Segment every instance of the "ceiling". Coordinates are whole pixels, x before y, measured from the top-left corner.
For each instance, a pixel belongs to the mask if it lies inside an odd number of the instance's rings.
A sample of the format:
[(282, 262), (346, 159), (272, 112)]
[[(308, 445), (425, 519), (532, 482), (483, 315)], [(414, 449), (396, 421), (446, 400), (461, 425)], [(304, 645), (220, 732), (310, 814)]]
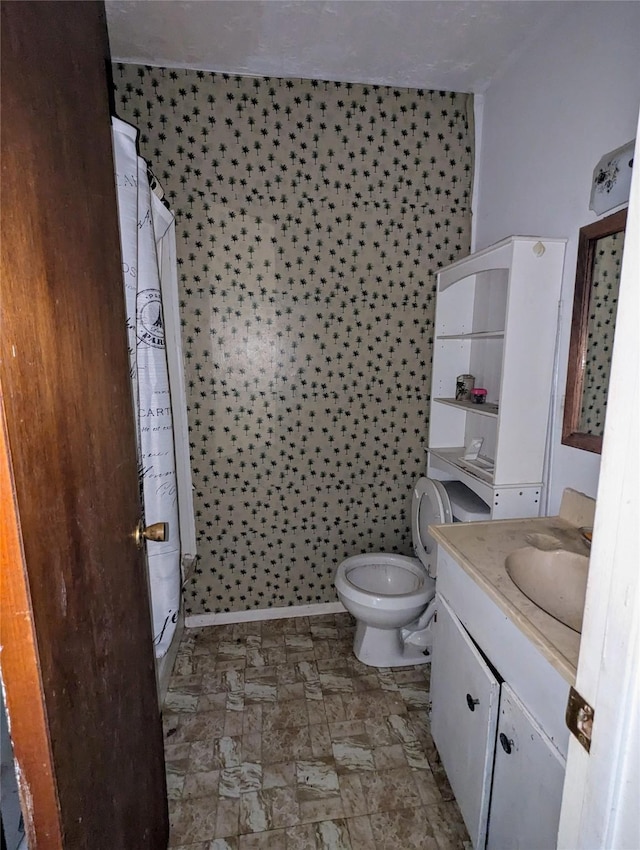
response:
[(540, 32), (571, 7), (575, 12), (583, 3), (561, 0), (393, 0), (222, 0), (106, 0), (106, 10), (113, 61), (200, 69), (243, 75), (295, 77), (480, 93), (501, 74)]

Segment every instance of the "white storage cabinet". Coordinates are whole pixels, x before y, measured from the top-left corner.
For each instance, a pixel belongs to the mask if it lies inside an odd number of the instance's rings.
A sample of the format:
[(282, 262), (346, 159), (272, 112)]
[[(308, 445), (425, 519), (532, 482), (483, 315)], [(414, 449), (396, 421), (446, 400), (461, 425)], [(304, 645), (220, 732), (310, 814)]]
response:
[(431, 730), (444, 768), (459, 805), (474, 848), (483, 847), (487, 825), (500, 691), (499, 681), (447, 604), (439, 597), (436, 628), (438, 645), (432, 659), (431, 692), (435, 697), (431, 720)]
[(431, 728), (433, 739), (476, 850), (553, 850), (556, 845), (569, 734), (563, 719), (570, 686), (515, 625), (443, 549), (438, 550), (438, 602), (433, 645), (431, 684)]
[[(551, 398), (559, 300), (566, 240), (513, 236), (440, 270), (438, 276), (429, 431), (428, 475), (433, 478), (462, 481), (490, 506), (492, 519), (538, 516), (540, 508), (547, 428)], [(455, 399), (456, 377), (462, 374), (473, 374), (476, 386), (488, 389), (485, 405)], [(464, 461), (465, 447), (476, 438), (484, 439), (478, 460)]]

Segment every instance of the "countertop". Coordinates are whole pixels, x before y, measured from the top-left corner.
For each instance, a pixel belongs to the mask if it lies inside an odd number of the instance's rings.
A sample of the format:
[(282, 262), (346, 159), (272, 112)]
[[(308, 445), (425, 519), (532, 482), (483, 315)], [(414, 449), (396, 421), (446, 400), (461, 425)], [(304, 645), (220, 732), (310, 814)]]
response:
[(563, 547), (587, 554), (578, 529), (562, 517), (550, 517), (465, 523), (452, 523), (430, 526), (433, 537), (498, 606), (563, 677), (572, 686), (575, 682), (580, 642), (580, 635), (542, 610), (525, 596), (510, 578), (505, 569), (505, 557), (515, 549), (529, 545), (527, 536), (533, 534), (553, 535), (562, 541)]

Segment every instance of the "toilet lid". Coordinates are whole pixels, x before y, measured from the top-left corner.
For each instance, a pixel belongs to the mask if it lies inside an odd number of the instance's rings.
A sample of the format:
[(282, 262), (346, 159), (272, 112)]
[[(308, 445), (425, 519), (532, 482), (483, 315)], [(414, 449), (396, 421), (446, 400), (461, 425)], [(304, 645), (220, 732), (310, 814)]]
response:
[(446, 489), (440, 481), (426, 477), (421, 477), (415, 485), (412, 502), (412, 533), (414, 550), (416, 555), (426, 568), (429, 575), (435, 578), (436, 572), (436, 550), (437, 544), (428, 530), (428, 526), (432, 524), (452, 523), (452, 512), (450, 499)]

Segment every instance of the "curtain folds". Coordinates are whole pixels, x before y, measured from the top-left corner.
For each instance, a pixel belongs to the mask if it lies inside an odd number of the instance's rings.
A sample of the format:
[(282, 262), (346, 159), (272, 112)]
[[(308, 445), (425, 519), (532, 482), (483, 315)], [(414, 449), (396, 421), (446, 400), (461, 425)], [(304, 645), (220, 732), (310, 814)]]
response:
[(166, 350), (159, 261), (162, 240), (174, 226), (173, 218), (150, 189), (145, 161), (137, 155), (136, 144), (137, 129), (113, 117), (112, 125), (123, 269), (123, 278), (127, 312), (127, 326), (134, 408), (136, 418), (140, 482), (145, 526), (161, 521), (169, 524), (169, 535), (165, 542), (148, 541), (146, 545), (155, 652), (157, 658), (162, 657), (170, 646), (180, 611), (181, 578), (180, 561), (181, 553), (172, 409)]

